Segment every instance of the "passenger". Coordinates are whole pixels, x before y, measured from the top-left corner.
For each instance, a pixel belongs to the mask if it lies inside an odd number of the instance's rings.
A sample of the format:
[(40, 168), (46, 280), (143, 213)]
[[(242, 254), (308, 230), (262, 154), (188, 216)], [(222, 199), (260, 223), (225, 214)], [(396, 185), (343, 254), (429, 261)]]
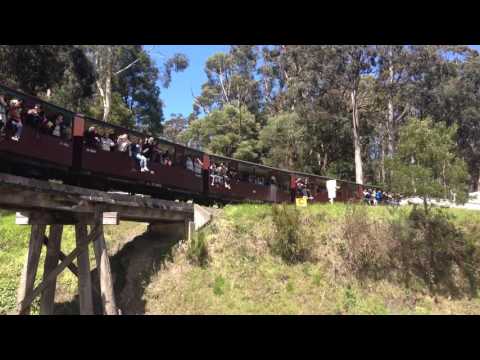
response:
[(113, 145), (110, 149), (111, 152), (117, 151), (118, 147), (115, 140), (115, 135), (114, 133), (110, 133), (108, 136), (111, 141), (112, 141)]
[(194, 170), (195, 176), (200, 177), (202, 177), (202, 173), (203, 163), (197, 156), (194, 161)]
[(168, 150), (164, 153), (163, 158), (163, 164), (166, 166), (172, 166), (172, 164), (173, 164)]
[(229, 171), (228, 166), (227, 166), (223, 163), (220, 164), (220, 169), (218, 170), (220, 179), (220, 183), (224, 185), (225, 188), (231, 190), (230, 179), (228, 173), (229, 175)]
[(55, 123), (51, 130), (51, 135), (65, 139), (66, 137), (66, 127), (64, 121), (63, 114), (58, 114), (55, 120)]
[(382, 198), (383, 198), (381, 190), (378, 190), (376, 193), (376, 200), (377, 204), (381, 204), (382, 202)]
[(126, 152), (128, 150), (131, 143), (127, 134), (122, 134), (124, 135), (120, 135), (117, 139), (117, 145), (118, 151), (122, 152)]
[(148, 161), (151, 162), (155, 161), (158, 157), (158, 152), (156, 149), (153, 137), (149, 137), (145, 142), (143, 148), (143, 155), (147, 157)]
[(217, 167), (215, 163), (213, 162), (212, 162), (209, 168), (210, 176), (212, 179), (211, 187), (215, 185), (217, 181), (216, 182), (217, 174)]
[(114, 141), (111, 139), (107, 133), (108, 132), (104, 132), (101, 138), (101, 147), (103, 151), (106, 151), (111, 152), (115, 145)]
[(22, 108), (22, 100), (13, 99), (10, 101), (8, 115), (7, 127), (12, 127), (15, 132), (14, 136), (10, 138), (15, 141), (19, 141), (23, 130), (23, 125), (21, 116)]
[(147, 158), (143, 155), (142, 154), (142, 148), (140, 144), (140, 141), (136, 140), (138, 141), (134, 141), (131, 145), (131, 149), (132, 157), (136, 160), (137, 160), (140, 167), (140, 171), (143, 172), (148, 172), (150, 171), (147, 166)]
[(275, 176), (273, 174), (270, 179), (270, 184), (273, 185), (277, 185), (277, 181)]
[(95, 127), (93, 126), (91, 126), (87, 131), (85, 135), (85, 145), (88, 147), (95, 149), (99, 146), (100, 142), (100, 139), (97, 133), (97, 131)]
[[(43, 133), (47, 133), (49, 128), (47, 125), (48, 121), (48, 119), (46, 119), (45, 114), (40, 104), (35, 104), (35, 106), (27, 111), (26, 120), (26, 124), (32, 127), (37, 130), (39, 130)], [(50, 124), (53, 126), (53, 123)]]
[(0, 132), (5, 129), (7, 121), (7, 115), (8, 105), (3, 94), (0, 94)]
[(190, 156), (187, 156), (186, 163), (186, 169), (193, 172), (194, 170), (194, 165), (192, 160)]

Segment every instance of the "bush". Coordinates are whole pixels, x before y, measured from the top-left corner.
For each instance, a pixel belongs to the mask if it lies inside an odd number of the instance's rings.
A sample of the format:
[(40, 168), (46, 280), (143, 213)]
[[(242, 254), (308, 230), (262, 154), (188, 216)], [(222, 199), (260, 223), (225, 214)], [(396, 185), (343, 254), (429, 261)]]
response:
[[(474, 237), (470, 238), (452, 222), (452, 216), (443, 210), (437, 209), (427, 212), (414, 208), (411, 212), (408, 219), (410, 228), (409, 232), (403, 232), (403, 236), (397, 236), (397, 247), (391, 250), (395, 253), (400, 252), (402, 256), (399, 262), (404, 273), (420, 277), (427, 285), (432, 293), (448, 293), (452, 295), (459, 295), (463, 288), (467, 287), (472, 295), (476, 295), (476, 286), (478, 275), (478, 267), (480, 263), (479, 251)], [(466, 279), (466, 286), (464, 284)]]
[(471, 296), (476, 296), (480, 264), (480, 252), (477, 244), (479, 229), (466, 233), (456, 226), (447, 212), (437, 209), (427, 212), (422, 209), (414, 208), (406, 218), (402, 213), (393, 214), (389, 222), (381, 223), (370, 220), (365, 206), (355, 206), (347, 208), (343, 231), (344, 243), (338, 248), (347, 269), (359, 279), (372, 278), (376, 280), (383, 278), (395, 279), (404, 282), (407, 287), (414, 285), (419, 280), (424, 283), (432, 294), (446, 294), (456, 297), (468, 291)]
[(198, 233), (194, 233), (190, 242), (189, 242), (186, 254), (187, 254), (187, 258), (191, 264), (199, 266), (204, 267), (208, 264), (209, 256), (207, 244), (203, 231)]
[(389, 237), (387, 235), (388, 230), (378, 222), (372, 222), (369, 218), (366, 206), (353, 205), (346, 208), (345, 217), (342, 234), (345, 241), (340, 248), (340, 253), (344, 259), (347, 270), (353, 273), (359, 278), (363, 279), (368, 276), (377, 279), (386, 274), (386, 270), (390, 265), (389, 253), (388, 249), (390, 244)]
[(294, 263), (306, 261), (310, 258), (311, 254), (312, 241), (311, 238), (301, 231), (301, 220), (299, 212), (296, 208), (282, 204), (283, 205), (274, 205), (272, 208), (272, 218), (275, 230), (275, 235), (270, 244), (269, 244), (273, 254), (281, 257), (286, 263)]

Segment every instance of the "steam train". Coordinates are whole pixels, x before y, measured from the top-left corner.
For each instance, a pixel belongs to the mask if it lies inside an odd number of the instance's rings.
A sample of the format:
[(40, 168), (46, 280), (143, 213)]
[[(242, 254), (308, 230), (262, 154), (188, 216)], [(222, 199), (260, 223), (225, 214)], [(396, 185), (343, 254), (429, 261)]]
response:
[[(110, 124), (70, 111), (0, 84), (0, 94), (4, 94), (7, 99), (22, 99), (24, 109), (32, 109), (36, 103), (41, 105), (48, 120), (62, 114), (68, 129), (68, 135), (62, 138), (42, 133), (30, 126), (24, 126), (22, 135), (19, 141), (13, 141), (8, 130), (0, 135), (0, 172), (46, 180), (56, 179), (68, 184), (106, 191), (120, 191), (135, 194), (142, 194), (169, 200), (192, 200), (201, 204), (251, 202), (286, 203), (295, 201), (297, 178), (307, 179), (311, 202), (328, 202), (326, 182), (332, 178), (317, 175), (285, 170), (211, 154), (162, 139), (156, 139), (157, 148), (161, 151), (171, 154), (172, 166), (166, 166), (160, 162), (150, 161), (148, 166), (152, 172), (139, 172), (137, 163), (127, 152), (113, 151), (105, 151), (98, 147), (87, 146), (84, 136), (86, 129), (93, 126), (116, 137), (122, 134), (128, 134), (130, 140), (144, 139), (146, 135), (139, 132)], [(363, 185), (347, 181), (337, 180), (336, 201), (344, 202), (362, 200)], [(212, 183), (209, 170), (211, 162), (222, 163), (239, 175), (230, 181), (230, 188)], [(196, 174), (185, 167), (187, 157), (198, 158), (202, 161), (201, 174)], [(271, 179), (273, 175), (276, 182), (254, 183), (251, 179), (261, 177), (265, 179)]]

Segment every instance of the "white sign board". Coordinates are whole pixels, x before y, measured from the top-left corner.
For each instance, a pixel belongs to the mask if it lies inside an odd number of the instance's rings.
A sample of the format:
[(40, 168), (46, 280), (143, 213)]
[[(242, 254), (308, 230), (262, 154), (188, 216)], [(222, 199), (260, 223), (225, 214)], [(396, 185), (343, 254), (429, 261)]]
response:
[(336, 180), (329, 180), (327, 181), (326, 182), (326, 186), (328, 194), (328, 198), (331, 199), (335, 199), (336, 197), (336, 186), (337, 188)]

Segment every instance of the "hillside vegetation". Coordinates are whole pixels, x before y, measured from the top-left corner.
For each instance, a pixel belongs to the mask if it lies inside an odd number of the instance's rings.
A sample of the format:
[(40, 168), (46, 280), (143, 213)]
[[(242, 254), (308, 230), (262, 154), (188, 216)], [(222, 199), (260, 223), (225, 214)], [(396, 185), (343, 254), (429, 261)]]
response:
[[(422, 219), (415, 218), (422, 212), (411, 212), (411, 208), (395, 209), (384, 207), (349, 206), (339, 204), (310, 206), (296, 214), (293, 207), (287, 207), (286, 213), (273, 214), (270, 205), (245, 205), (227, 206), (221, 215), (202, 231), (208, 254), (208, 265), (200, 266), (189, 261), (190, 245), (184, 243), (176, 250), (173, 261), (154, 276), (145, 293), (147, 313), (158, 314), (421, 314), (480, 313), (480, 302), (476, 295), (476, 282), (479, 266), (478, 249), (480, 213), (462, 210), (448, 210), (449, 222), (442, 223), (445, 216), (439, 215), (432, 220), (439, 222), (433, 227), (442, 233), (425, 235), (425, 229), (419, 229)], [(299, 226), (289, 230), (285, 216), (292, 216)], [(290, 241), (290, 246), (281, 243), (280, 238), (293, 240), (297, 235), (299, 242)], [(431, 246), (437, 250), (430, 252), (429, 241), (435, 241)]]
[[(179, 241), (181, 235), (147, 234), (145, 224), (122, 222), (120, 226), (107, 227), (106, 235), (114, 276), (117, 301), (124, 314), (480, 314), (480, 302), (477, 293), (480, 265), (480, 213), (458, 209), (432, 213), (429, 218), (410, 208), (367, 207), (337, 204), (310, 206), (297, 212), (293, 206), (247, 205), (226, 206), (211, 223), (199, 232), (191, 243)], [(14, 309), (17, 286), (27, 247), (29, 226), (14, 226), (14, 214), (6, 214), (0, 218), (0, 314)], [(67, 270), (60, 276), (56, 298), (58, 314), (78, 313), (77, 279)], [(62, 250), (66, 253), (73, 250), (73, 227), (66, 227)], [(42, 261), (36, 281), (42, 277)], [(39, 313), (37, 302), (32, 313)], [(91, 258), (92, 269), (95, 265), (92, 251)]]

